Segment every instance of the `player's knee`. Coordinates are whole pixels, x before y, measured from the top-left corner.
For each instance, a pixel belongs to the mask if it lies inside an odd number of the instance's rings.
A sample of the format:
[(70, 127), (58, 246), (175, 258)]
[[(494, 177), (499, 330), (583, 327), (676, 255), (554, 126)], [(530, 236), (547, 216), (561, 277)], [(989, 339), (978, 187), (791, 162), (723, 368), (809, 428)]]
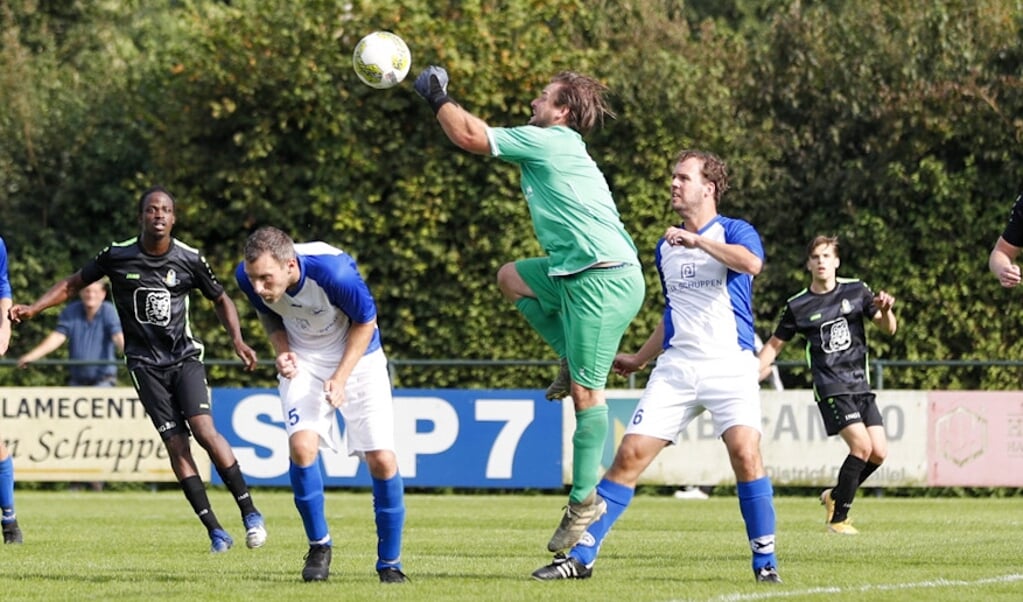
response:
[(606, 395), (604, 390), (600, 389), (593, 389), (572, 380), (570, 386), (570, 393), (575, 411), (580, 412), (597, 406), (606, 404)]
[(497, 273), (497, 283), (501, 291), (505, 298), (513, 302), (524, 296), (523, 289), (525, 285), (512, 261), (501, 266)]
[(200, 428), (198, 429), (193, 429), (192, 434), (196, 441), (202, 448), (208, 452), (212, 452), (216, 449), (218, 442), (219, 434), (214, 428)]
[(365, 456), (367, 466), (371, 474), (374, 478), (387, 480), (397, 474), (397, 462), (395, 454), (389, 450), (377, 450), (379, 451), (367, 452)]
[(743, 450), (732, 457), (732, 462), (737, 478), (742, 481), (755, 479), (763, 472), (762, 467), (762, 461), (759, 452), (752, 450)]
[(608, 472), (609, 476), (613, 476), (612, 480), (620, 482), (631, 482), (636, 480), (653, 458), (650, 452), (640, 445), (630, 445), (631, 441), (623, 441), (617, 452), (611, 468)]
[(290, 443), (290, 457), (292, 461), (296, 466), (303, 467), (309, 466), (316, 461), (319, 450), (318, 444), (311, 444), (301, 440), (297, 441), (293, 439)]
[(172, 460), (185, 456), (190, 454), (190, 443), (187, 435), (178, 433), (163, 440), (164, 445), (168, 453)]
[(869, 442), (862, 442), (862, 443), (850, 445), (849, 455), (864, 461), (867, 461), (875, 455), (873, 448)]
[(762, 476), (764, 472), (762, 458), (758, 445), (753, 442), (747, 442), (746, 444), (733, 446), (729, 449), (730, 461), (738, 481), (747, 481), (754, 480)]

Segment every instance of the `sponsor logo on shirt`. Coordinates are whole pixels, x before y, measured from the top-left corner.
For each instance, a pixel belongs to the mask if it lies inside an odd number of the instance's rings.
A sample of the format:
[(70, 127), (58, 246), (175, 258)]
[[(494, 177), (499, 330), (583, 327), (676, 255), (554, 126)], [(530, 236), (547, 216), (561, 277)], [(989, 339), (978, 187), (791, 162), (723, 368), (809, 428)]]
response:
[(666, 285), (669, 292), (693, 289), (699, 289), (707, 287), (721, 287), (723, 283), (721, 279), (697, 279), (698, 271), (697, 263), (690, 262), (681, 264), (680, 270), (681, 282), (672, 282)]
[(677, 282), (667, 285), (668, 292), (672, 292), (684, 290), (699, 289), (709, 287), (715, 287), (719, 288), (723, 285), (723, 281), (720, 279), (706, 279), (702, 280), (696, 280)]

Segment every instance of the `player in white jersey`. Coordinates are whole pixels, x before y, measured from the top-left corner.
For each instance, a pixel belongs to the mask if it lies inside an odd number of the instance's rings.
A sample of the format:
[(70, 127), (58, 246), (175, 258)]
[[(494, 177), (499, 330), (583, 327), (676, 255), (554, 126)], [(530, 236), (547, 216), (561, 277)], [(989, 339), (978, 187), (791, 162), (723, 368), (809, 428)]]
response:
[(405, 512), (403, 483), (394, 451), (394, 425), (391, 386), (376, 320), (376, 304), (352, 257), (338, 249), (321, 242), (298, 244), (278, 228), (266, 227), (253, 232), (246, 244), (243, 261), (236, 269), (236, 280), (258, 312), (275, 352), (282, 409), (288, 431), (291, 462), (289, 474), (294, 496), (310, 545), (302, 575), (305, 581), (327, 580), (333, 545), (324, 513), (324, 484), (318, 460), (321, 447), (335, 450), (335, 411), (339, 409), (346, 425), (347, 452), (365, 461), (371, 475), (378, 542), (376, 567), (381, 583), (405, 582), (400, 556)]
[[(12, 457), (2, 438), (0, 438), (0, 525), (2, 525), (3, 543), (8, 544), (19, 544), (23, 542), (23, 535), (17, 521), (14, 506), (15, 477)], [(8, 349), (11, 333), (11, 322), (8, 318), (8, 311), (13, 304), (7, 264), (7, 250), (3, 238), (0, 236), (0, 357), (4, 356)]]
[(656, 364), (612, 464), (596, 489), (607, 504), (607, 513), (592, 524), (567, 556), (556, 556), (552, 564), (537, 569), (532, 576), (539, 580), (590, 578), (598, 552), (612, 526), (631, 503), (639, 477), (664, 447), (675, 443), (686, 426), (704, 410), (711, 411), (716, 435), (723, 439), (736, 477), (739, 503), (753, 555), (752, 566), (757, 582), (780, 583), (775, 554), (775, 518), (772, 487), (761, 460), (758, 362), (754, 354), (752, 280), (763, 266), (763, 249), (758, 233), (749, 223), (717, 214), (717, 202), (727, 188), (727, 170), (723, 161), (711, 153), (690, 150), (679, 153), (672, 173), (671, 205), (683, 220), (681, 226), (669, 228), (657, 246), (655, 254), (666, 305), (662, 320), (636, 354), (617, 354), (613, 368), (621, 375), (632, 374), (657, 357)]

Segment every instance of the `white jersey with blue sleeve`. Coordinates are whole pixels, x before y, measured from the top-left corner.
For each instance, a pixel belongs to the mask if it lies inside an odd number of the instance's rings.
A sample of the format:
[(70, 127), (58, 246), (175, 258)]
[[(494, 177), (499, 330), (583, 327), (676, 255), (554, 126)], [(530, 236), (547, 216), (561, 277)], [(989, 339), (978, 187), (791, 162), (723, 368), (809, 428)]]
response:
[[(755, 335), (752, 302), (752, 276), (732, 270), (703, 250), (670, 245), (662, 238), (658, 243), (655, 255), (666, 303), (664, 318), (665, 328), (664, 349), (673, 348), (689, 360), (708, 360), (730, 358), (745, 350), (753, 351)], [(764, 253), (760, 236), (751, 224), (742, 220), (718, 215), (698, 233), (702, 236), (722, 243), (742, 245), (763, 260)]]
[[(289, 344), (293, 352), (307, 359), (338, 362), (345, 348), (351, 323), (368, 323), (377, 317), (375, 301), (367, 285), (361, 276), (354, 258), (339, 249), (322, 242), (295, 243), (300, 273), (299, 281), (276, 302), (267, 303), (257, 295), (244, 270), (244, 263), (237, 266), (236, 277), (239, 285), (257, 311), (274, 313), (281, 317), (288, 335)], [(376, 330), (365, 355), (381, 348), (379, 330)]]

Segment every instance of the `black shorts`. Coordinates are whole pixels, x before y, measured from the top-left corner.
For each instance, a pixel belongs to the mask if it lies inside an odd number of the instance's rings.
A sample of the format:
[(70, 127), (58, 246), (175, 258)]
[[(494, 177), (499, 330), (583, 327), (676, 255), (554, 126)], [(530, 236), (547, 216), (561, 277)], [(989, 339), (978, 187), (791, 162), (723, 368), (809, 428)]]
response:
[(834, 396), (817, 402), (828, 437), (836, 435), (849, 424), (862, 423), (866, 426), (883, 426), (882, 418), (876, 403), (876, 397), (874, 393), (858, 393)]
[(190, 358), (170, 367), (159, 367), (140, 365), (131, 369), (130, 374), (139, 398), (162, 440), (166, 440), (175, 435), (190, 433), (186, 420), (196, 415), (211, 414), (211, 403), (204, 365), (198, 359)]

